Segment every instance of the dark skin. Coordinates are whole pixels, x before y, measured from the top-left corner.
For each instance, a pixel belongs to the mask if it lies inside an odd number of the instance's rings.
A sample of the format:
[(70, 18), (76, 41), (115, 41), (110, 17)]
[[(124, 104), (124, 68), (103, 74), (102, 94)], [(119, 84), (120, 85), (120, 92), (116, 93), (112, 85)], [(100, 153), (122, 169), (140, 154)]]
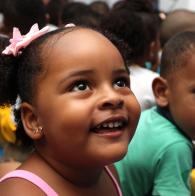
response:
[(195, 72), (194, 59), (195, 61), (195, 55), (192, 54), (188, 59), (185, 66), (181, 67), (173, 72), (163, 77), (158, 77), (154, 79), (153, 84), (153, 91), (156, 99), (157, 105), (163, 108), (167, 108), (171, 114), (174, 121), (181, 130), (185, 132), (188, 137), (194, 140), (195, 139), (195, 135), (194, 131), (195, 127), (194, 121), (195, 109), (194, 95), (195, 85), (195, 80), (194, 76)]
[[(44, 65), (47, 71), (37, 79), (38, 85), (36, 91), (36, 95), (33, 100), (32, 104), (26, 103), (22, 103), (22, 118), (26, 133), (35, 141), (36, 151), (26, 162), (21, 165), (20, 169), (31, 171), (39, 176), (44, 180), (60, 195), (109, 195), (116, 196), (117, 192), (113, 183), (103, 167), (121, 159), (126, 154), (128, 145), (135, 131), (140, 113), (140, 108), (138, 103), (130, 88), (129, 81), (129, 77), (122, 58), (117, 49), (103, 36), (95, 31), (84, 29), (79, 29), (67, 34), (60, 38), (53, 48)], [(10, 179), (0, 184), (0, 194), (5, 195), (9, 195), (14, 194), (21, 195), (32, 189), (31, 195), (44, 195), (40, 189), (25, 180), (19, 179)], [(42, 131), (34, 132), (35, 127), (43, 127)]]

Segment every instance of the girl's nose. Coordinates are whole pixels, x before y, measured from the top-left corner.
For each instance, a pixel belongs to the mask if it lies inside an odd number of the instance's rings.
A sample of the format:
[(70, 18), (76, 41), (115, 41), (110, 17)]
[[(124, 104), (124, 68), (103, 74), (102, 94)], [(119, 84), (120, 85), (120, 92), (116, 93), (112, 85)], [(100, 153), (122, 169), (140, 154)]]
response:
[(99, 104), (99, 109), (103, 110), (106, 109), (117, 109), (122, 108), (124, 104), (124, 100), (121, 97), (121, 96), (116, 93), (111, 93), (111, 95), (109, 91), (106, 96), (105, 94), (105, 96), (102, 99)]

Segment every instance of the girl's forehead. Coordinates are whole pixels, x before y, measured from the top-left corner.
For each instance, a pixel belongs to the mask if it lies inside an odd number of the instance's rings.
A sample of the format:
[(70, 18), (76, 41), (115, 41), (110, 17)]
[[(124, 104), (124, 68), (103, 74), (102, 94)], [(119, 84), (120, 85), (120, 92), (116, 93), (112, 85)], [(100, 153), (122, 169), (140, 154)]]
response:
[[(100, 42), (105, 45), (108, 44), (108, 45), (112, 45), (112, 44), (105, 36), (98, 32), (91, 29), (81, 28), (77, 28), (79, 29), (76, 29), (64, 34), (58, 39), (57, 44), (61, 44), (59, 43), (62, 42), (66, 45), (64, 46), (70, 47), (70, 46), (74, 47), (75, 45), (79, 45), (83, 44), (84, 45), (93, 47), (93, 45), (97, 45), (99, 41)], [(75, 49), (76, 51), (76, 48)]]
[(72, 31), (65, 34), (59, 35), (61, 36), (56, 39), (54, 37), (53, 43), (48, 41), (48, 45), (45, 49), (46, 53), (48, 52), (48, 48), (50, 51), (48, 57), (49, 60), (55, 58), (58, 60), (60, 56), (64, 56), (64, 58), (75, 57), (75, 58), (84, 55), (88, 54), (93, 56), (97, 54), (104, 53), (104, 55), (111, 55), (109, 56), (116, 55), (121, 57), (119, 58), (122, 58), (119, 51), (118, 50), (107, 38), (98, 32), (88, 29), (77, 29)]
[(91, 64), (95, 65), (101, 65), (108, 66), (117, 64), (120, 65), (124, 65), (122, 57), (116, 47), (105, 37), (101, 34), (95, 31), (86, 29), (78, 29), (61, 36), (57, 41), (52, 48), (49, 53), (48, 58), (45, 58), (47, 66), (53, 71), (51, 72), (58, 71), (59, 67), (62, 71), (65, 67), (78, 66), (76, 67), (83, 66), (91, 66)]

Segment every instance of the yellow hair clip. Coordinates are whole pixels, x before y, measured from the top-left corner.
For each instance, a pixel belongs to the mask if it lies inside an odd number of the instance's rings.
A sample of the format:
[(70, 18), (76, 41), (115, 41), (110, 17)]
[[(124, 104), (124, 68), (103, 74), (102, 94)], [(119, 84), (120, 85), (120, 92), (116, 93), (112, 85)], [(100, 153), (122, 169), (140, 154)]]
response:
[(16, 137), (15, 133), (16, 129), (16, 124), (15, 124), (13, 119), (12, 116), (12, 111), (11, 107), (3, 107), (5, 108), (0, 108), (0, 137), (7, 142), (11, 143), (15, 143), (16, 141)]

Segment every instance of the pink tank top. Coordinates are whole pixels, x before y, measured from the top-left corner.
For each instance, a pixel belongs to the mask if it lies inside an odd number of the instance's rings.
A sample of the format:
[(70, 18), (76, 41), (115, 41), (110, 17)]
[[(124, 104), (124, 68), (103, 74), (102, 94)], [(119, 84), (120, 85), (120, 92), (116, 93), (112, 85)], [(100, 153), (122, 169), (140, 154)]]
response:
[[(38, 187), (48, 196), (58, 196), (58, 194), (43, 180), (38, 176), (28, 171), (24, 170), (15, 170), (10, 172), (0, 179), (0, 183), (1, 182), (5, 180), (10, 178), (14, 178), (16, 177), (25, 179), (29, 181)], [(113, 183), (117, 191), (118, 195), (118, 196), (122, 196), (122, 193), (117, 181), (113, 175), (112, 173), (106, 165), (105, 170), (109, 176)]]

